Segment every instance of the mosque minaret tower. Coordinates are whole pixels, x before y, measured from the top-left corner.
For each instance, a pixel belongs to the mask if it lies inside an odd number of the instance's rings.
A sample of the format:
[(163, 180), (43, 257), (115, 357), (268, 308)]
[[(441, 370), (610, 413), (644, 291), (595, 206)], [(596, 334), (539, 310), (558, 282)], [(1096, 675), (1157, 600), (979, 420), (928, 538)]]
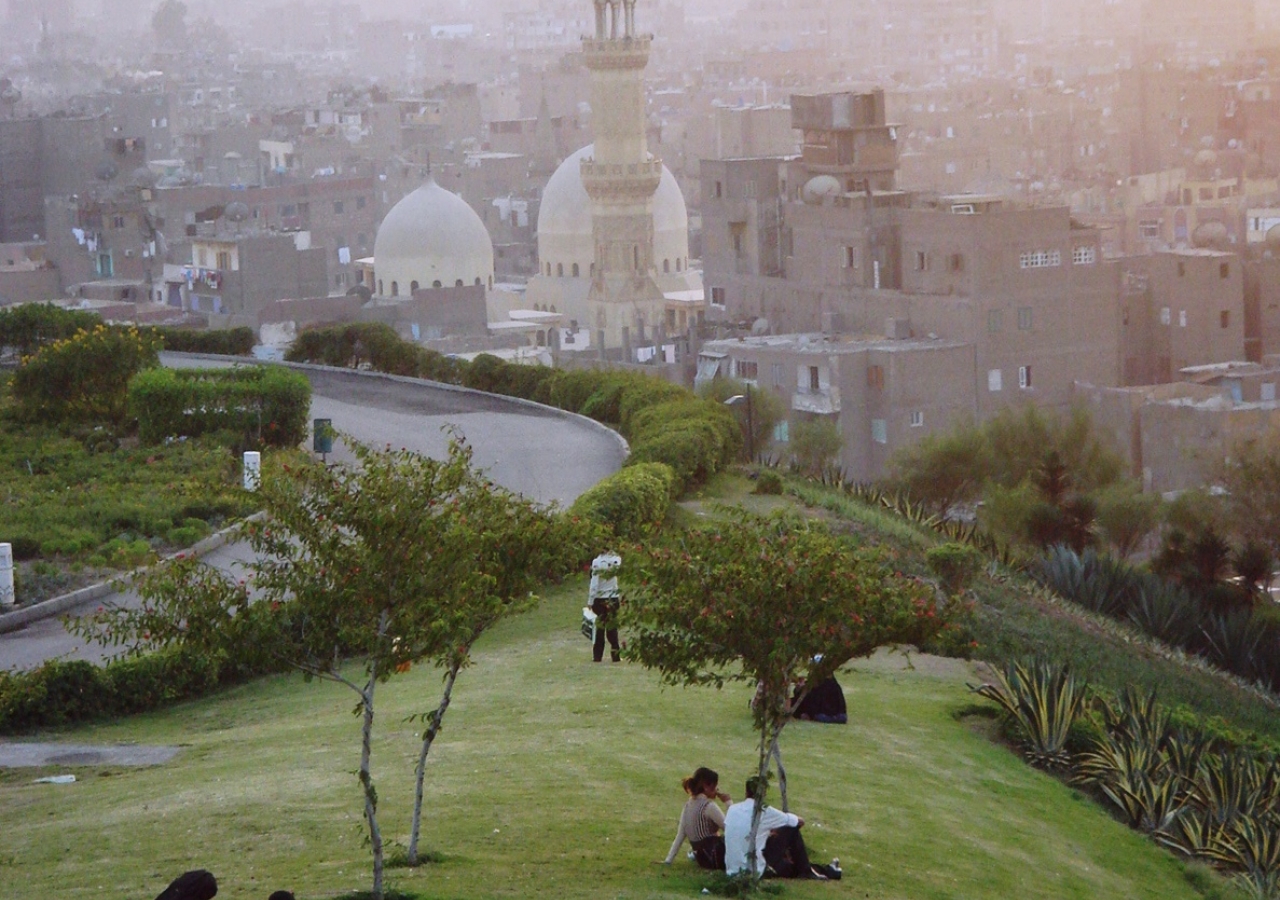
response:
[(652, 37), (636, 33), (635, 0), (595, 0), (595, 34), (583, 38), (583, 63), (590, 73), (592, 122), (595, 140), (592, 153), (581, 159), (581, 180), (591, 203), (594, 255), (587, 298), (590, 320), (598, 346), (628, 348), (652, 338), (651, 330), (661, 328), (665, 297), (658, 283), (654, 247), (654, 197), (664, 173), (661, 160), (650, 155), (646, 146), (646, 96), (644, 78)]

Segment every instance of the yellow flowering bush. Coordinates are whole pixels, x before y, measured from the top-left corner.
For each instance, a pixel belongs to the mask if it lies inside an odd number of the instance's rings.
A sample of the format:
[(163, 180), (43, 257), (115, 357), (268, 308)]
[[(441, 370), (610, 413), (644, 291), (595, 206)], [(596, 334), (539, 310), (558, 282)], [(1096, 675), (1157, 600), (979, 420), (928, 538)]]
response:
[(81, 329), (72, 336), (46, 345), (35, 354), (24, 358), (13, 379), (12, 388), (19, 417), (39, 421), (100, 421), (120, 424), (126, 417), (127, 386), (130, 378), (140, 370), (157, 365), (161, 339), (153, 334), (143, 334), (136, 328), (99, 325), (91, 329)]

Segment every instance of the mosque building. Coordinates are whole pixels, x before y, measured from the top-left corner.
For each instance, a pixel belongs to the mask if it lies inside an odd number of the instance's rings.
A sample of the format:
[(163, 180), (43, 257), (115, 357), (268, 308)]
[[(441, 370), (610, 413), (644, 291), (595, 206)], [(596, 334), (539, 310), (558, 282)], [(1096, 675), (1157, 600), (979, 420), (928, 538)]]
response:
[[(590, 72), (594, 142), (571, 155), (554, 171), (543, 192), (537, 222), (538, 274), (530, 280), (520, 305), (527, 310), (558, 314), (566, 339), (554, 344), (624, 360), (646, 360), (662, 352), (667, 339), (688, 334), (702, 318), (705, 305), (700, 272), (689, 270), (688, 210), (674, 175), (646, 147), (646, 102), (644, 74), (653, 37), (636, 32), (634, 0), (595, 0), (595, 34), (582, 39), (582, 62)], [(390, 209), (377, 233), (373, 258), (362, 260), (366, 284), (379, 298), (411, 297), (416, 290), (477, 284), (493, 289), (493, 244), (480, 218), (462, 199), (429, 180)], [(490, 296), (490, 320), (517, 315), (511, 304)]]

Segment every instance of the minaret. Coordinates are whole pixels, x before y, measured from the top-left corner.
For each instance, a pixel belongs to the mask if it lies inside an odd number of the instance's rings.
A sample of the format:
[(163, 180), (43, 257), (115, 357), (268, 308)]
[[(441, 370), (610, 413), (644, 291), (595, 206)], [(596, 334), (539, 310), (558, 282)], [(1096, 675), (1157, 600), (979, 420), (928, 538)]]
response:
[(653, 201), (663, 170), (662, 161), (649, 155), (646, 145), (646, 102), (644, 78), (652, 37), (635, 32), (635, 0), (595, 0), (595, 36), (583, 38), (583, 63), (590, 73), (595, 157), (582, 160), (582, 182), (592, 202), (595, 259), (588, 298), (597, 347), (629, 349), (647, 342), (654, 330), (661, 328), (665, 300), (655, 279)]

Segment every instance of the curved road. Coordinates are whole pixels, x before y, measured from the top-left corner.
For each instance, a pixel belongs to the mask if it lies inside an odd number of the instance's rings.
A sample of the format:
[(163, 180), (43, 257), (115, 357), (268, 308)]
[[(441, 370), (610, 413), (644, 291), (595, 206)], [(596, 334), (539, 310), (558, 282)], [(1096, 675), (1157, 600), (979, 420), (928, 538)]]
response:
[[(315, 367), (302, 367), (313, 387), (311, 417), (331, 419), (335, 429), (365, 443), (405, 448), (428, 455), (442, 456), (448, 443), (448, 429), (452, 427), (473, 446), (475, 465), (504, 487), (545, 503), (569, 504), (582, 492), (619, 468), (627, 452), (621, 438), (598, 424), (548, 408), (481, 393), (431, 385), (422, 381)], [(100, 660), (110, 653), (67, 634), (59, 618), (47, 618), (0, 637), (0, 669), (26, 669), (52, 658)], [(204, 557), (207, 562), (232, 573), (249, 554), (245, 545), (229, 545)], [(135, 598), (125, 592), (87, 603), (70, 614), (86, 612), (105, 603), (127, 603)], [(210, 365), (210, 361), (164, 353), (166, 366)], [(332, 458), (350, 460), (350, 453), (338, 446)]]

